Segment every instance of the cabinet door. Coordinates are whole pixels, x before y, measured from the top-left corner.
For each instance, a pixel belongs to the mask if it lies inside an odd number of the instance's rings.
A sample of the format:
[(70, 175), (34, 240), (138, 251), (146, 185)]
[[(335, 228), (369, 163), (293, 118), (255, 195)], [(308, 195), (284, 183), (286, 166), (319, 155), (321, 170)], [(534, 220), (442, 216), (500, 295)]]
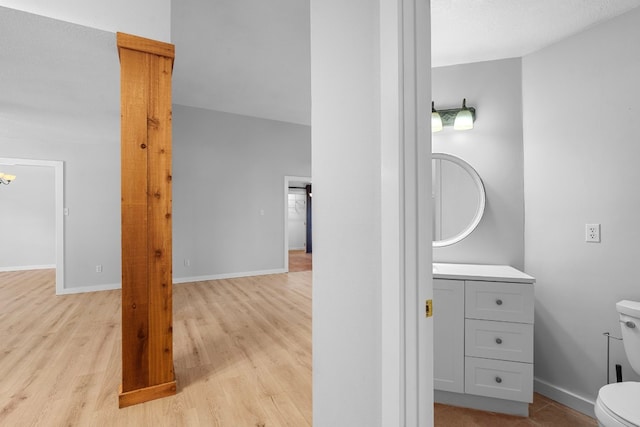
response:
[(434, 389), (460, 393), (464, 392), (464, 281), (437, 279), (433, 280), (433, 310), (434, 332)]

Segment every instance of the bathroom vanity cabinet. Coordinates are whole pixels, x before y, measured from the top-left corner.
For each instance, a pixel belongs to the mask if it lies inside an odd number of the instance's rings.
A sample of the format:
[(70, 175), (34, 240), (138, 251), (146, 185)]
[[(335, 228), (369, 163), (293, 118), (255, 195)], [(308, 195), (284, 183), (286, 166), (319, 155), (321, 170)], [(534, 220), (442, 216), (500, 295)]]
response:
[(436, 402), (519, 415), (528, 417), (528, 404), (533, 400), (533, 334), (534, 312), (534, 278), (510, 266), (497, 265), (447, 264), (434, 263), (433, 281), (434, 353), (434, 385)]

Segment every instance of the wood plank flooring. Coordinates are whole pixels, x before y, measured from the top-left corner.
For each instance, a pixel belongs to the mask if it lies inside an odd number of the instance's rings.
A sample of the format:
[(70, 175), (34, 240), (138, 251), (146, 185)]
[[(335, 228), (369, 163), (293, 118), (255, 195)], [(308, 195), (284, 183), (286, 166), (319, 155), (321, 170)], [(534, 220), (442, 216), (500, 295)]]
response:
[(29, 272), (0, 273), (0, 426), (219, 426), (224, 427), (311, 426), (311, 274), (307, 272), (178, 285), (174, 286), (174, 356), (178, 395), (118, 410), (118, 388), (121, 378), (120, 290), (55, 297), (54, 273), (51, 269)]
[(305, 250), (289, 250), (289, 272), (295, 272), (308, 271), (312, 270), (312, 253), (306, 253)]
[(439, 404), (435, 404), (434, 415), (436, 427), (533, 427), (537, 426), (554, 427), (597, 427), (596, 420), (560, 404), (538, 393), (534, 393), (534, 402), (529, 407), (529, 418), (520, 417), (482, 411)]
[[(54, 270), (38, 270), (27, 272), (0, 273), (0, 426), (141, 426), (304, 427), (312, 424), (311, 377), (311, 271), (304, 272), (174, 285), (174, 352), (178, 395), (118, 410), (118, 386), (121, 380), (120, 291), (108, 291), (55, 297)], [(439, 427), (476, 426), (480, 427), (511, 426), (596, 426), (594, 420), (537, 394), (530, 409), (530, 418), (522, 418), (435, 404), (435, 425)]]

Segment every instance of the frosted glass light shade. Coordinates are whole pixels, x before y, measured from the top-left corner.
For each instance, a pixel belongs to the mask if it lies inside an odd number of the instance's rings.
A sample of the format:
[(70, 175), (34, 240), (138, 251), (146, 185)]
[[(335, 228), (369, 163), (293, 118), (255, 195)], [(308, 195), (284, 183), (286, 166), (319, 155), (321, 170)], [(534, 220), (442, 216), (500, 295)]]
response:
[(438, 132), (443, 130), (443, 124), (442, 119), (439, 113), (436, 111), (437, 112), (432, 112), (432, 123), (431, 121), (432, 132)]
[(473, 128), (473, 117), (472, 113), (466, 106), (466, 100), (464, 98), (462, 108), (457, 114), (455, 118), (454, 125), (454, 130), (468, 130)]
[(470, 110), (466, 109), (467, 110), (461, 110), (456, 116), (454, 123), (454, 129), (459, 130), (467, 130), (473, 128), (473, 118)]

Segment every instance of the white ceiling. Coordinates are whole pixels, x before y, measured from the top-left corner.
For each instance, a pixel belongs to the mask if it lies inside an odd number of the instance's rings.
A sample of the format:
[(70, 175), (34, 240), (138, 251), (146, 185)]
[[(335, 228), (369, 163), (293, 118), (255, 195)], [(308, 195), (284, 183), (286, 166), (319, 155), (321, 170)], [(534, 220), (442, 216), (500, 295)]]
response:
[(431, 0), (432, 18), (432, 63), (434, 67), (524, 56), (579, 32), (598, 23), (624, 13), (640, 5), (640, 0)]
[[(310, 99), (309, 0), (181, 0), (172, 2), (172, 39), (176, 46), (176, 60), (174, 72), (174, 103), (302, 124), (310, 124)], [(432, 66), (441, 66), (523, 56), (640, 5), (640, 0), (432, 0)]]
[[(172, 2), (172, 37), (176, 47), (173, 90), (174, 103), (301, 124), (310, 124), (310, 61), (309, 0), (181, 0)], [(68, 117), (74, 118), (68, 129), (84, 128), (88, 135), (93, 134), (105, 117), (109, 117), (109, 125), (117, 129), (118, 111), (118, 62), (113, 34), (0, 7), (0, 101), (0, 123), (7, 121), (17, 125), (11, 112), (31, 107), (41, 120), (19, 124), (28, 135), (55, 128), (54, 123)], [(640, 5), (640, 0), (432, 0), (432, 47), (433, 65), (438, 66), (523, 56)], [(71, 137), (63, 132), (57, 137), (66, 141)], [(4, 136), (6, 126), (0, 126), (0, 136)], [(114, 137), (105, 131), (105, 139)], [(95, 81), (103, 82), (96, 88)]]
[(181, 0), (172, 2), (172, 42), (176, 47), (173, 83), (174, 102), (179, 104), (302, 124), (310, 124), (310, 53), (309, 0)]

